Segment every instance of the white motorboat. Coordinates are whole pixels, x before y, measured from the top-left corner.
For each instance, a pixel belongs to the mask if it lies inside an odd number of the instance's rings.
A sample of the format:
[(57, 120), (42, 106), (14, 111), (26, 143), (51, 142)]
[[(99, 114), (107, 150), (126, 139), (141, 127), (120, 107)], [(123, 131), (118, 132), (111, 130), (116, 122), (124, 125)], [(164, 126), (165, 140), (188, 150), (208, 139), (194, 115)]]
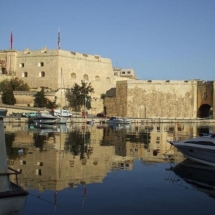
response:
[(111, 125), (120, 124), (131, 124), (131, 120), (127, 118), (123, 117), (120, 117), (114, 116), (110, 118), (107, 122), (107, 123)]
[(45, 112), (38, 112), (37, 116), (33, 118), (33, 122), (38, 125), (39, 124), (52, 124), (50, 125), (59, 124), (66, 124), (67, 120), (67, 118), (55, 116), (51, 115), (48, 111), (43, 111)]
[(215, 167), (215, 134), (211, 134), (211, 135), (202, 136), (194, 138), (191, 138), (187, 140), (183, 141), (168, 141), (169, 143), (175, 147), (187, 158), (191, 160), (211, 166)]

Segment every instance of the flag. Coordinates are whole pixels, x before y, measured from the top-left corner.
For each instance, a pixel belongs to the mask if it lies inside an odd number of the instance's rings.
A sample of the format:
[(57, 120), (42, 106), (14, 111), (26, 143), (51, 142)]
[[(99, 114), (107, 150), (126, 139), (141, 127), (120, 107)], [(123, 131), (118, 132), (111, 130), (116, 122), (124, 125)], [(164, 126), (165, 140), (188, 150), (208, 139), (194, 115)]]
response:
[(13, 36), (12, 31), (11, 29), (10, 40), (10, 49), (13, 49)]
[(58, 49), (60, 49), (60, 28), (58, 31)]

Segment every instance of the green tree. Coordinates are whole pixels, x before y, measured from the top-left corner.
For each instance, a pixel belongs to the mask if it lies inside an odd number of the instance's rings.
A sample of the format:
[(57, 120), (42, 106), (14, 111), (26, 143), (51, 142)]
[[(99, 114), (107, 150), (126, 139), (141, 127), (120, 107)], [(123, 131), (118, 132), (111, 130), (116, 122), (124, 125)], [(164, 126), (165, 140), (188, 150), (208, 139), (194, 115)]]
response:
[(29, 87), (27, 83), (24, 83), (24, 81), (16, 77), (11, 79), (9, 80), (10, 79), (6, 79), (1, 82), (0, 83), (0, 91), (6, 90), (10, 88), (14, 91), (29, 91), (30, 88)]
[(20, 79), (16, 77), (11, 79), (6, 79), (1, 82), (0, 83), (0, 91), (2, 91), (2, 101), (4, 104), (8, 104), (13, 105), (16, 103), (16, 99), (15, 99), (13, 91), (29, 91), (29, 86)]
[(10, 88), (3, 90), (2, 99), (3, 104), (5, 104), (14, 105), (16, 102), (16, 100), (14, 96), (12, 88), (8, 87)]
[(35, 97), (34, 102), (34, 106), (37, 107), (46, 107), (49, 101), (45, 96), (44, 88), (41, 88), (41, 91), (37, 92), (34, 96)]
[(81, 85), (78, 85), (76, 82), (72, 88), (66, 91), (66, 98), (69, 103), (70, 107), (71, 107), (76, 111), (80, 111), (82, 106), (86, 105), (86, 106), (88, 109), (91, 108), (91, 96), (88, 94), (94, 93), (94, 89), (91, 85), (91, 83), (86, 83), (83, 81), (81, 81)]
[(22, 80), (16, 77), (14, 79), (13, 77), (10, 81), (10, 85), (11, 85), (13, 90), (16, 91), (29, 91), (30, 88), (29, 87), (27, 83), (26, 83)]

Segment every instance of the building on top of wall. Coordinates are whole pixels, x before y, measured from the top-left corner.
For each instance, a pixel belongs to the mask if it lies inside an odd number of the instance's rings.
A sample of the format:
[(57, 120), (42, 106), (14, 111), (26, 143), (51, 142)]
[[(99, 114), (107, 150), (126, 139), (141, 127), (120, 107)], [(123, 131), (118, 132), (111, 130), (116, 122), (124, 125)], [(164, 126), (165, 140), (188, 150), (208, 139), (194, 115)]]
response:
[(135, 70), (132, 68), (119, 68), (115, 67), (114, 69), (113, 67), (114, 75), (116, 76), (117, 80), (121, 79), (122, 80), (137, 79), (136, 77)]

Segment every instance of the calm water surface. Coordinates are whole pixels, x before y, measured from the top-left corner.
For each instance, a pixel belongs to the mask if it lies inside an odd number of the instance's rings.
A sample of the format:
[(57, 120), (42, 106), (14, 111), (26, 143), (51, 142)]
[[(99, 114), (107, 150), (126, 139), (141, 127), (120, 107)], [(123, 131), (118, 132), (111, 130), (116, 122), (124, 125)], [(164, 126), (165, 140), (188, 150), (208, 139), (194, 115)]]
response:
[(215, 170), (207, 170), (200, 168), (190, 168), (183, 165), (184, 157), (167, 143), (167, 139), (186, 139), (192, 136), (196, 136), (200, 133), (214, 132), (214, 127), (210, 125), (186, 124), (176, 123), (172, 124), (153, 124), (133, 125), (129, 127), (122, 127), (112, 128), (105, 126), (88, 126), (77, 124), (56, 129), (39, 130), (25, 125), (6, 124), (5, 133), (9, 166), (17, 170), (23, 170), (19, 178), (19, 184), (29, 192), (22, 213), (23, 215), (36, 214), (79, 214), (94, 215), (109, 214), (113, 215), (148, 214), (175, 214), (196, 214), (213, 214), (215, 210), (214, 188), (215, 184)]

